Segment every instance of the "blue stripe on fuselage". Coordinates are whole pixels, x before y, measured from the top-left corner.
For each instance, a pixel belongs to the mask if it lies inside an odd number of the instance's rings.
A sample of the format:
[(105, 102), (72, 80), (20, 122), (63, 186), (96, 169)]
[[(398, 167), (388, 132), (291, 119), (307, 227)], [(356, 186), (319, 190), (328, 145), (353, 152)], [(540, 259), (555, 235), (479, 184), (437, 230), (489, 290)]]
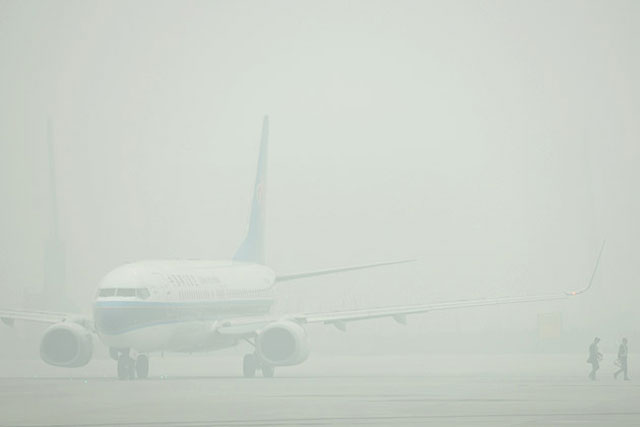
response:
[(121, 334), (136, 329), (164, 324), (194, 321), (213, 321), (234, 316), (245, 316), (265, 314), (273, 303), (273, 299), (267, 298), (258, 299), (242, 299), (207, 301), (191, 301), (169, 302), (147, 301), (117, 301), (99, 300), (94, 303), (94, 315), (96, 330), (100, 333), (108, 335)]

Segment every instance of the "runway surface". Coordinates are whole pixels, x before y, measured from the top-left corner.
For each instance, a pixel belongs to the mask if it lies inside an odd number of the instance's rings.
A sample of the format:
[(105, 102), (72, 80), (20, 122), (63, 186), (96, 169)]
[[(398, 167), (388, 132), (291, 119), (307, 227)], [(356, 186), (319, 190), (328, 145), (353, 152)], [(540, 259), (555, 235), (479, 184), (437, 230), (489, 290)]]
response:
[[(113, 362), (106, 360), (95, 361), (83, 370), (66, 371), (47, 367), (38, 361), (2, 361), (0, 385), (0, 425), (13, 426), (174, 426), (211, 426), (426, 425), (452, 426), (473, 425), (499, 426), (582, 425), (640, 425), (640, 386), (633, 382), (614, 381), (611, 367), (603, 365), (599, 382), (586, 380), (586, 365), (580, 355), (580, 364), (574, 363), (575, 356), (483, 356), (385, 357), (319, 357), (300, 367), (279, 370), (275, 379), (246, 379), (238, 377), (238, 361), (232, 358), (201, 357), (155, 360), (149, 380), (121, 381), (112, 378)], [(210, 375), (202, 376), (203, 369), (207, 369)]]

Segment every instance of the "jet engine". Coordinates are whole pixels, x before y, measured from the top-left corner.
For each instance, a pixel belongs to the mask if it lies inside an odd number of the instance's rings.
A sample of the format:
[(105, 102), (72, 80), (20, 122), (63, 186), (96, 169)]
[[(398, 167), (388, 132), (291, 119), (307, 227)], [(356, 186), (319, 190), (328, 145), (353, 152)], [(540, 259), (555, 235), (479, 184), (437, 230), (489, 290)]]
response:
[(53, 325), (46, 330), (42, 338), (40, 345), (40, 353), (42, 360), (51, 365), (62, 367), (80, 367), (85, 365), (91, 360), (93, 349), (93, 342), (91, 332), (84, 327), (76, 323), (70, 322), (62, 322)]
[(291, 321), (279, 321), (268, 325), (259, 333), (256, 339), (256, 351), (259, 358), (262, 362), (272, 366), (287, 366), (299, 364), (305, 361), (309, 354), (309, 346), (306, 332), (304, 328), (298, 324)]

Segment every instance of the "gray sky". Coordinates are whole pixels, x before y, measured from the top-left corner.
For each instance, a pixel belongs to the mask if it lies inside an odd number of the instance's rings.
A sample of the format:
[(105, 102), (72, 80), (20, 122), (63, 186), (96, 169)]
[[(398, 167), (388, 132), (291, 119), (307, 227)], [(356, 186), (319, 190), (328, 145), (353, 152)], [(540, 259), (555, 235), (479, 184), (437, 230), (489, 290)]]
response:
[[(581, 301), (430, 314), (414, 320), (408, 331), (532, 329), (539, 313), (562, 311), (566, 327), (620, 335), (638, 333), (640, 210), (639, 183), (640, 35), (638, 2), (492, 2), (326, 1), (150, 2), (0, 1), (0, 11), (0, 296), (3, 305), (20, 306), (24, 287), (38, 289), (42, 282), (43, 244), (50, 230), (46, 129), (48, 116), (54, 124), (61, 232), (67, 247), (68, 292), (82, 306), (88, 306), (100, 277), (123, 262), (152, 258), (230, 258), (240, 241), (246, 226), (262, 116), (269, 113), (271, 126), (268, 203), (268, 261), (274, 269), (285, 272), (405, 257), (420, 257), (420, 263), (282, 286), (279, 310), (309, 310), (555, 291), (582, 286), (588, 279), (601, 239), (608, 243), (596, 289)], [(388, 321), (378, 323), (379, 331), (395, 331)]]

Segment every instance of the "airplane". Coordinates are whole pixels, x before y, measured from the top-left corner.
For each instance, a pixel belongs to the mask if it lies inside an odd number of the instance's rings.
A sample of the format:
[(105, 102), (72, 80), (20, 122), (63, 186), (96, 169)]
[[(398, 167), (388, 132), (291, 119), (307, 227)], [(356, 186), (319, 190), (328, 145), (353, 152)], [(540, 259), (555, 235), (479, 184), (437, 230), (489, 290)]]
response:
[(592, 287), (604, 247), (603, 242), (587, 286), (574, 291), (537, 295), (464, 300), (310, 313), (292, 313), (282, 316), (269, 314), (274, 302), (274, 288), (283, 282), (410, 262), (414, 260), (391, 261), (280, 275), (265, 264), (265, 220), (269, 119), (264, 116), (257, 169), (246, 236), (232, 259), (227, 261), (189, 260), (151, 260), (124, 264), (111, 271), (99, 282), (93, 306), (93, 318), (71, 313), (30, 310), (0, 309), (0, 321), (12, 327), (16, 320), (38, 322), (50, 325), (41, 338), (40, 355), (43, 361), (53, 366), (75, 368), (87, 365), (92, 359), (95, 335), (109, 348), (110, 355), (117, 363), (117, 377), (122, 380), (149, 377), (149, 355), (168, 352), (192, 353), (225, 349), (247, 341), (254, 349), (243, 357), (242, 371), (243, 377), (253, 377), (259, 372), (265, 377), (274, 377), (275, 368), (302, 364), (311, 352), (305, 325), (317, 323), (333, 325), (344, 332), (349, 322), (380, 318), (390, 318), (405, 325), (407, 316), (441, 310), (564, 299), (583, 294)]

